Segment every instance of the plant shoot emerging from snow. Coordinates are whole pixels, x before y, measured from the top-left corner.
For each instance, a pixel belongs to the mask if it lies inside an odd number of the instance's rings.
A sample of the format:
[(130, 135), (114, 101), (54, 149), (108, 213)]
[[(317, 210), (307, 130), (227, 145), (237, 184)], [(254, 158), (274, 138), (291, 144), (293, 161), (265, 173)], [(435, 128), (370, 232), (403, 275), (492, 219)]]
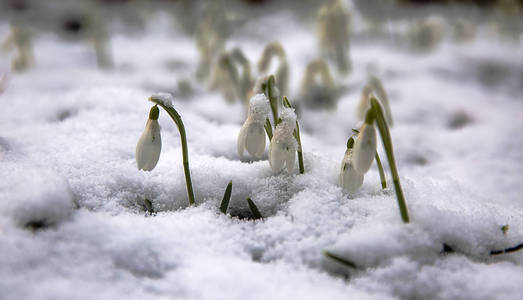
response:
[[(153, 95), (149, 99), (149, 101), (153, 102), (164, 109), (169, 115), (177, 126), (180, 133), (181, 144), (182, 148), (182, 157), (183, 161), (184, 173), (186, 181), (186, 185), (189, 203), (191, 205), (195, 203), (193, 190), (189, 167), (188, 151), (186, 135), (185, 131), (185, 127), (180, 116), (177, 111), (173, 108), (172, 104), (173, 98), (171, 94), (165, 93), (158, 93)], [(152, 113), (155, 106), (158, 111), (156, 104), (151, 111)], [(158, 114), (154, 115), (153, 113), (153, 118), (155, 115), (157, 120)]]

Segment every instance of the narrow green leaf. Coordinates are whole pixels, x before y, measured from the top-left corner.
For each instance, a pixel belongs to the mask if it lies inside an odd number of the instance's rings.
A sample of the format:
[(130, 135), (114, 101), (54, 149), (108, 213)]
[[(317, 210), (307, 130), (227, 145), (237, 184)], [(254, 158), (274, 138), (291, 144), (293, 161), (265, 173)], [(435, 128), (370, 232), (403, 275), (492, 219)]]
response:
[(228, 208), (231, 196), (232, 188), (232, 181), (229, 181), (229, 182), (226, 188), (222, 201), (221, 200), (220, 211), (225, 214), (226, 214), (227, 208)]
[(254, 219), (261, 219), (263, 218), (257, 207), (254, 202), (253, 202), (251, 198), (247, 198), (247, 201), (250, 209), (252, 213)]
[(155, 212), (153, 208), (152, 203), (149, 199), (144, 199), (144, 204), (146, 212), (148, 212), (150, 214), (154, 214)]
[(271, 141), (273, 136), (272, 130), (272, 126), (269, 119), (267, 117), (266, 122), (266, 124), (264, 126), (266, 133), (269, 139), (269, 141)]
[(348, 267), (354, 268), (357, 269), (358, 267), (352, 262), (346, 259), (332, 253), (328, 251), (323, 251), (323, 254), (327, 257), (336, 261)]

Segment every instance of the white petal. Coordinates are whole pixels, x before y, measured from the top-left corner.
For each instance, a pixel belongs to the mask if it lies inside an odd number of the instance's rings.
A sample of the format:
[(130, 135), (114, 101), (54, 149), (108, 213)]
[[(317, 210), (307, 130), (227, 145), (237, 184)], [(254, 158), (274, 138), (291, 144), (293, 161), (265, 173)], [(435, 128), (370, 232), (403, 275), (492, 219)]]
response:
[(269, 162), (271, 167), (274, 172), (278, 172), (283, 168), (285, 159), (285, 155), (284, 151), (281, 146), (282, 145), (278, 143), (277, 144), (273, 136), (273, 139), (271, 140), (270, 149)]
[(138, 169), (147, 171), (151, 171), (156, 165), (159, 159), (160, 154), (161, 150), (161, 142), (160, 127), (157, 121), (148, 119), (145, 129), (140, 138), (137, 144), (136, 151), (136, 157), (137, 165)]
[(342, 165), (342, 170), (340, 173), (340, 186), (346, 191), (352, 194), (354, 193), (363, 185), (364, 175), (361, 174), (354, 169), (353, 164), (351, 160), (345, 161)]
[(266, 141), (265, 134), (263, 126), (257, 123), (253, 123), (248, 127), (245, 142), (245, 146), (248, 152), (252, 155), (259, 158), (262, 156), (265, 150), (265, 145)]
[(293, 170), (295, 165), (295, 161), (296, 151), (291, 149), (292, 150), (286, 150), (286, 158), (285, 162), (289, 173)]
[(238, 155), (241, 157), (243, 157), (243, 155), (245, 147), (246, 138), (248, 125), (248, 121), (246, 121), (242, 127), (239, 133), (237, 143), (237, 147)]
[(364, 175), (370, 168), (375, 157), (376, 149), (377, 145), (376, 138), (376, 131), (373, 125), (369, 124), (364, 124), (361, 129), (359, 134), (354, 144), (353, 151), (353, 162), (355, 170)]

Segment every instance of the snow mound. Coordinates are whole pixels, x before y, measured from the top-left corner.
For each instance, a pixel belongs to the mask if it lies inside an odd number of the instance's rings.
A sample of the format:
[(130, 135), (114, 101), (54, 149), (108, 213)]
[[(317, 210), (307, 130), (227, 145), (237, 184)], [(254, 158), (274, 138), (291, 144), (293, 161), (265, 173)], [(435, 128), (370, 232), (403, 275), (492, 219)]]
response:
[(256, 94), (250, 99), (249, 116), (249, 117), (253, 122), (262, 123), (264, 124), (268, 114), (270, 110), (269, 101), (265, 95), (263, 94)]
[(69, 218), (72, 214), (74, 207), (73, 197), (68, 182), (52, 171), (32, 169), (27, 169), (24, 167), (19, 167), (9, 171), (9, 176), (2, 176), (4, 179), (0, 186), (0, 197), (3, 201), (0, 204), (0, 213), (6, 216), (20, 226), (34, 228), (38, 228), (55, 225)]

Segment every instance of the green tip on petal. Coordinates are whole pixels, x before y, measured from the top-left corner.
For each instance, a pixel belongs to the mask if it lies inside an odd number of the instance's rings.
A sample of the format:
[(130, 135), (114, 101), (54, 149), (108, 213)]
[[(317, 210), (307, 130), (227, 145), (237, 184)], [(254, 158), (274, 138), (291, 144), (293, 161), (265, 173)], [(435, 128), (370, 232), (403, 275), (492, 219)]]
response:
[(149, 115), (149, 119), (154, 120), (158, 120), (159, 114), (159, 107), (158, 109), (157, 105), (153, 105), (155, 106), (151, 107)]
[(353, 137), (350, 137), (347, 142), (347, 149), (349, 149), (353, 148), (354, 144), (354, 140)]

